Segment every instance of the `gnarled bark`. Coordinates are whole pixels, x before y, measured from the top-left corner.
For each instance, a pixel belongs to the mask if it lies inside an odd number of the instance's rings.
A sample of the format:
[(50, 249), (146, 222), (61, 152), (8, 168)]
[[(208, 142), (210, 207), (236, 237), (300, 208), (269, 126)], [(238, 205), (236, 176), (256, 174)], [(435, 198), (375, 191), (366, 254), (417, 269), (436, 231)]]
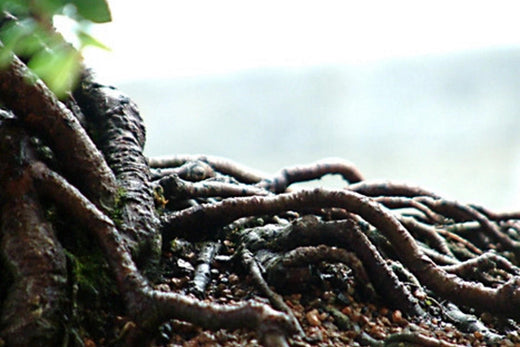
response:
[(0, 147), (2, 151), (2, 159), (0, 163), (0, 181), (3, 185), (0, 201), (1, 240), (0, 246), (3, 268), (2, 282), (10, 278), (7, 296), (3, 302), (0, 319), (0, 334), (8, 346), (45, 346), (57, 344), (64, 333), (63, 328), (65, 314), (67, 273), (64, 251), (56, 237), (52, 224), (46, 220), (45, 212), (36, 193), (29, 165), (33, 158), (27, 135), (19, 127), (6, 125), (0, 121)]
[(117, 187), (113, 173), (106, 164), (105, 160), (83, 128), (70, 110), (64, 106), (42, 81), (32, 74), (18, 57), (13, 56), (12, 61), (7, 68), (0, 70), (0, 100), (18, 117), (22, 120), (27, 128), (42, 137), (54, 151), (63, 170), (67, 173), (67, 177), (83, 191), (97, 205), (105, 209), (112, 208)]
[(116, 177), (120, 191), (118, 197), (119, 201), (116, 207), (119, 211), (114, 212), (121, 218), (119, 228), (123, 234), (136, 262), (148, 272), (153, 272), (159, 261), (161, 245), (161, 236), (158, 230), (158, 219), (155, 214), (154, 205), (153, 190), (148, 179), (150, 175), (148, 165), (142, 151), (146, 140), (146, 135), (143, 121), (134, 102), (124, 95), (113, 88), (94, 83), (90, 75), (85, 74), (75, 93), (76, 98), (86, 117), (91, 131), (98, 136), (93, 136), (103, 155)]

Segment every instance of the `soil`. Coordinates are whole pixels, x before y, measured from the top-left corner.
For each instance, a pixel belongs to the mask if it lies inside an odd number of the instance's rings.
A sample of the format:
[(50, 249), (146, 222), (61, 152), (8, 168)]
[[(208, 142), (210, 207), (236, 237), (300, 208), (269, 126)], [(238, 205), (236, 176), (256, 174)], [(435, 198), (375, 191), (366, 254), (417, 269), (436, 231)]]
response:
[[(341, 264), (322, 263), (302, 270), (310, 272), (312, 276), (305, 275), (306, 283), (299, 282), (297, 277), (287, 288), (276, 288), (277, 292), (282, 292), (285, 303), (289, 306), (304, 330), (305, 337), (289, 339), (290, 346), (485, 346), (520, 346), (520, 331), (512, 320), (498, 318), (485, 312), (480, 314), (468, 310), (475, 315), (493, 331), (508, 332), (503, 339), (490, 343), (480, 331), (465, 331), (452, 322), (432, 294), (417, 288), (413, 294), (428, 310), (429, 316), (425, 319), (406, 317), (400, 310), (394, 309), (373, 291), (359, 285), (348, 267)], [(256, 289), (251, 277), (229, 258), (235, 251), (233, 242), (225, 240), (220, 253), (212, 263), (211, 276), (203, 299), (209, 303), (232, 304), (247, 300), (255, 300), (269, 305), (268, 300)], [(247, 329), (210, 331), (186, 322), (172, 320), (159, 327), (151, 346), (262, 346), (256, 332)], [(191, 295), (193, 276), (200, 245), (176, 240), (181, 246), (175, 251), (164, 251), (163, 256), (164, 271), (161, 281), (154, 286), (161, 291), (176, 292)], [(125, 335), (130, 335), (134, 325), (124, 316), (114, 317), (114, 331), (107, 332), (107, 336), (116, 336), (116, 345), (125, 339)], [(84, 339), (85, 346), (104, 346), (110, 339), (104, 337), (97, 339)]]

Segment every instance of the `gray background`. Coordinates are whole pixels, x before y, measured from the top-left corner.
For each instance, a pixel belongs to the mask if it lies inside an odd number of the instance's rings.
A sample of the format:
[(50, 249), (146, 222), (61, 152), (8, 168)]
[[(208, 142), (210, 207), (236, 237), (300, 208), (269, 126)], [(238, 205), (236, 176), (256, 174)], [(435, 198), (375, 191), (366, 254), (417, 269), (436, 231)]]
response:
[[(303, 68), (270, 68), (246, 70), (229, 74), (127, 82), (117, 86), (138, 102), (148, 129), (146, 152), (150, 156), (180, 153), (200, 153), (224, 156), (264, 171), (274, 172), (283, 166), (309, 162), (325, 157), (337, 156), (354, 162), (367, 178), (396, 180), (421, 185), (462, 202), (474, 202), (498, 209), (520, 208), (520, 141), (518, 135), (520, 123), (520, 50), (503, 48), (442, 55), (434, 55), (347, 65), (326, 65)], [(330, 186), (342, 185), (336, 179), (318, 183)]]

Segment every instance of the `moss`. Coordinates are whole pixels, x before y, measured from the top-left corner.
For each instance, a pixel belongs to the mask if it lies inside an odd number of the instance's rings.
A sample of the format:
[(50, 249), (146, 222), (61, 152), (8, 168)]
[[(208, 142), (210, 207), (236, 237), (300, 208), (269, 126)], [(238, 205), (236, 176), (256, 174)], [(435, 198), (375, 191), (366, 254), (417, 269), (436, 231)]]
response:
[(123, 221), (123, 209), (125, 205), (126, 199), (126, 191), (123, 187), (118, 187), (114, 199), (114, 203), (109, 216), (118, 228), (122, 225)]
[(67, 258), (71, 267), (71, 273), (74, 281), (78, 288), (78, 296), (96, 301), (100, 299), (101, 296), (109, 296), (117, 294), (117, 288), (114, 281), (111, 277), (110, 270), (100, 251), (93, 250), (87, 254), (75, 255), (68, 251), (66, 251)]
[(158, 186), (154, 187), (153, 191), (155, 207), (156, 207), (156, 213), (160, 215), (164, 210), (169, 201), (165, 198), (164, 194), (164, 190), (162, 186), (158, 185)]
[(69, 287), (71, 302), (70, 318), (66, 328), (69, 339), (77, 342), (89, 337), (96, 339), (113, 335), (113, 325), (116, 316), (121, 315), (123, 311), (123, 305), (116, 284), (106, 260), (97, 244), (83, 232), (72, 233), (66, 240), (66, 253), (68, 268)]

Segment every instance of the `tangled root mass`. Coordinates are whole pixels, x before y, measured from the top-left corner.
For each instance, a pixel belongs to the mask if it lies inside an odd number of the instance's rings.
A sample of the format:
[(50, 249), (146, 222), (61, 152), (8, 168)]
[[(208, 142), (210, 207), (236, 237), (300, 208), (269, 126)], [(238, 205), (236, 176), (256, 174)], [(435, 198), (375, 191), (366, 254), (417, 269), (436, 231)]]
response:
[[(112, 296), (120, 299), (120, 306), (100, 306), (98, 311), (114, 310), (109, 318), (125, 322), (112, 331), (111, 344), (167, 343), (186, 330), (193, 338), (195, 328), (252, 331), (261, 344), (275, 346), (313, 344), (313, 330), (326, 322), (336, 330), (335, 342), (380, 345), (403, 342), (427, 345), (453, 345), (435, 335), (436, 321), (445, 321), (483, 345), (517, 340), (520, 299), (520, 213), (496, 213), (482, 207), (448, 200), (423, 188), (398, 183), (368, 181), (350, 161), (331, 159), (284, 169), (272, 177), (222, 158), (199, 155), (180, 155), (157, 158), (144, 157), (145, 129), (135, 103), (113, 88), (97, 84), (86, 71), (79, 87), (65, 102), (58, 101), (43, 83), (26, 84), (24, 77), (29, 73), (23, 62), (15, 58), (9, 68), (0, 72), (0, 95), (3, 105), (0, 121), (0, 206), (2, 270), (0, 332), (1, 342), (10, 345), (48, 344), (66, 341), (72, 345), (96, 335), (78, 315), (87, 307), (79, 293), (85, 286), (82, 256), (97, 257), (100, 273), (93, 276), (99, 285), (104, 270), (109, 274), (106, 281), (113, 284)], [(378, 323), (387, 315), (396, 323), (405, 319), (417, 329), (379, 331), (368, 323), (360, 329), (352, 300), (379, 305)], [(345, 181), (344, 189), (291, 189), (292, 184), (317, 179), (329, 174), (340, 175)], [(307, 313), (302, 313), (298, 295), (326, 295), (323, 305), (313, 303)]]

